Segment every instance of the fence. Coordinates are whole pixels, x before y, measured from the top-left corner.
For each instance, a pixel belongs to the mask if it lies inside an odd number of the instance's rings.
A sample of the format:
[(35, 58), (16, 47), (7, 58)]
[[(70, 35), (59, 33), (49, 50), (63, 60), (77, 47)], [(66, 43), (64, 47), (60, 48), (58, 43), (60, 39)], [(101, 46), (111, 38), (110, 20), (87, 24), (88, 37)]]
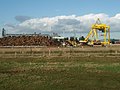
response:
[(94, 47), (86, 48), (72, 48), (74, 47), (65, 48), (53, 47), (55, 48), (43, 47), (4, 47), (0, 48), (0, 58), (33, 58), (48, 57), (120, 57), (120, 50), (116, 48), (104, 48), (106, 47), (98, 48), (92, 48)]

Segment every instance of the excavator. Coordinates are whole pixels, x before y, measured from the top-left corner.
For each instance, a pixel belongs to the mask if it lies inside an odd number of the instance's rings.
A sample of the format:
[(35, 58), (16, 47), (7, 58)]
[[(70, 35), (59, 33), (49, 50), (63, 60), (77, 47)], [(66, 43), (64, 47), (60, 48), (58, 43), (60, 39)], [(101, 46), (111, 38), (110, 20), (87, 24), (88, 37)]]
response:
[[(93, 45), (91, 46), (96, 45), (102, 45), (103, 46), (110, 45), (110, 26), (109, 26), (105, 24), (101, 23), (100, 19), (98, 18), (95, 24), (93, 24), (90, 31), (84, 40), (82, 40), (78, 41), (82, 44)], [(100, 38), (98, 37), (103, 36), (103, 40), (98, 39)], [(101, 35), (98, 33), (103, 33)]]

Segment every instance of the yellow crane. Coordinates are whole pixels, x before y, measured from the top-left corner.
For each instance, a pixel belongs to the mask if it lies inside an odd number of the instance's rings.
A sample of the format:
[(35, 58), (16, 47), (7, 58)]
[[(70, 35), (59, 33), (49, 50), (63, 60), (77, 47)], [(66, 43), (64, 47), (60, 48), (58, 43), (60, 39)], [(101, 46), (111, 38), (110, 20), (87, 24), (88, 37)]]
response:
[[(104, 46), (109, 45), (110, 45), (110, 26), (106, 25), (107, 24), (102, 24), (99, 18), (98, 18), (95, 24), (93, 24), (90, 31), (86, 37), (83, 41), (79, 41), (82, 43), (87, 43), (91, 45), (94, 45), (99, 44)], [(99, 41), (99, 32), (101, 32), (103, 37), (104, 37), (102, 42), (100, 39)]]

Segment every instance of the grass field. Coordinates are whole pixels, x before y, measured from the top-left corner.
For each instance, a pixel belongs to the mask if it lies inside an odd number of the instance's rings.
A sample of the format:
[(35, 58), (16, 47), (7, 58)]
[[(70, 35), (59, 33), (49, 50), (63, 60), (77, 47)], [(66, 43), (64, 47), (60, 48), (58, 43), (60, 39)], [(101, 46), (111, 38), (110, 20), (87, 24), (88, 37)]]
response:
[(120, 58), (112, 57), (98, 57), (100, 58), (94, 57), (48, 57), (44, 57), (40, 58), (1, 58), (0, 61), (0, 90), (119, 90), (120, 88)]

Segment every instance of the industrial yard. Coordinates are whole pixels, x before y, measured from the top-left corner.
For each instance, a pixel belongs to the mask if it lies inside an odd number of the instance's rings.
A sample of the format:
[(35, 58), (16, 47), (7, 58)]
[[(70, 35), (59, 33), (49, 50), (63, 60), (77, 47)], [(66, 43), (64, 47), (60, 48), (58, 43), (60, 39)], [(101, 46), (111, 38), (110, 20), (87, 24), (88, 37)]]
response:
[(112, 44), (120, 44), (120, 40), (118, 39), (111, 39), (110, 36), (110, 26), (107, 25), (101, 22), (99, 18), (98, 18), (94, 24), (92, 24), (91, 28), (87, 35), (88, 36), (75, 37), (77, 36), (71, 37), (63, 37), (57, 34), (58, 33), (53, 33), (53, 35), (51, 35), (47, 34), (47, 35), (39, 33), (38, 35), (36, 32), (33, 34), (9, 34), (5, 32), (7, 32), (3, 27), (2, 32), (2, 38), (0, 38), (0, 45), (1, 47), (8, 46), (32, 46), (34, 47), (38, 46), (38, 47), (40, 46), (45, 47), (43, 46), (54, 47), (67, 47), (71, 46), (75, 47), (88, 46), (92, 46), (99, 45), (103, 46), (107, 47), (105, 46), (110, 46)]
[(67, 90), (118, 90), (120, 87), (120, 40), (118, 39), (111, 39), (110, 36), (110, 26), (105, 24), (101, 22), (99, 18), (98, 18), (95, 23), (91, 26), (90, 30), (87, 35), (88, 36), (74, 37), (63, 37), (57, 34), (58, 33), (53, 33), (53, 35), (37, 33), (31, 34), (8, 34), (4, 28), (2, 30), (2, 38), (0, 38), (0, 89), (3, 90), (62, 90), (60, 89)]
[(102, 1), (94, 0), (0, 0), (0, 36), (0, 90), (120, 90), (120, 0), (106, 0)]
[[(60, 36), (56, 34), (50, 35), (39, 34), (33, 33), (35, 34), (6, 34), (6, 32), (4, 28), (3, 27), (2, 34), (2, 38), (0, 38), (0, 89), (3, 90), (40, 90), (62, 90), (60, 89), (67, 90), (80, 90), (78, 89), (85, 90), (118, 90), (120, 87), (120, 74), (119, 76), (120, 70), (120, 47), (119, 40), (111, 39), (110, 38), (110, 31), (109, 27), (104, 24), (100, 24), (96, 23), (98, 24), (93, 24), (92, 28), (88, 34), (85, 38), (83, 36), (78, 39), (79, 38), (73, 37), (67, 37), (65, 38)], [(98, 38), (98, 31), (100, 31), (103, 35), (103, 40)]]

